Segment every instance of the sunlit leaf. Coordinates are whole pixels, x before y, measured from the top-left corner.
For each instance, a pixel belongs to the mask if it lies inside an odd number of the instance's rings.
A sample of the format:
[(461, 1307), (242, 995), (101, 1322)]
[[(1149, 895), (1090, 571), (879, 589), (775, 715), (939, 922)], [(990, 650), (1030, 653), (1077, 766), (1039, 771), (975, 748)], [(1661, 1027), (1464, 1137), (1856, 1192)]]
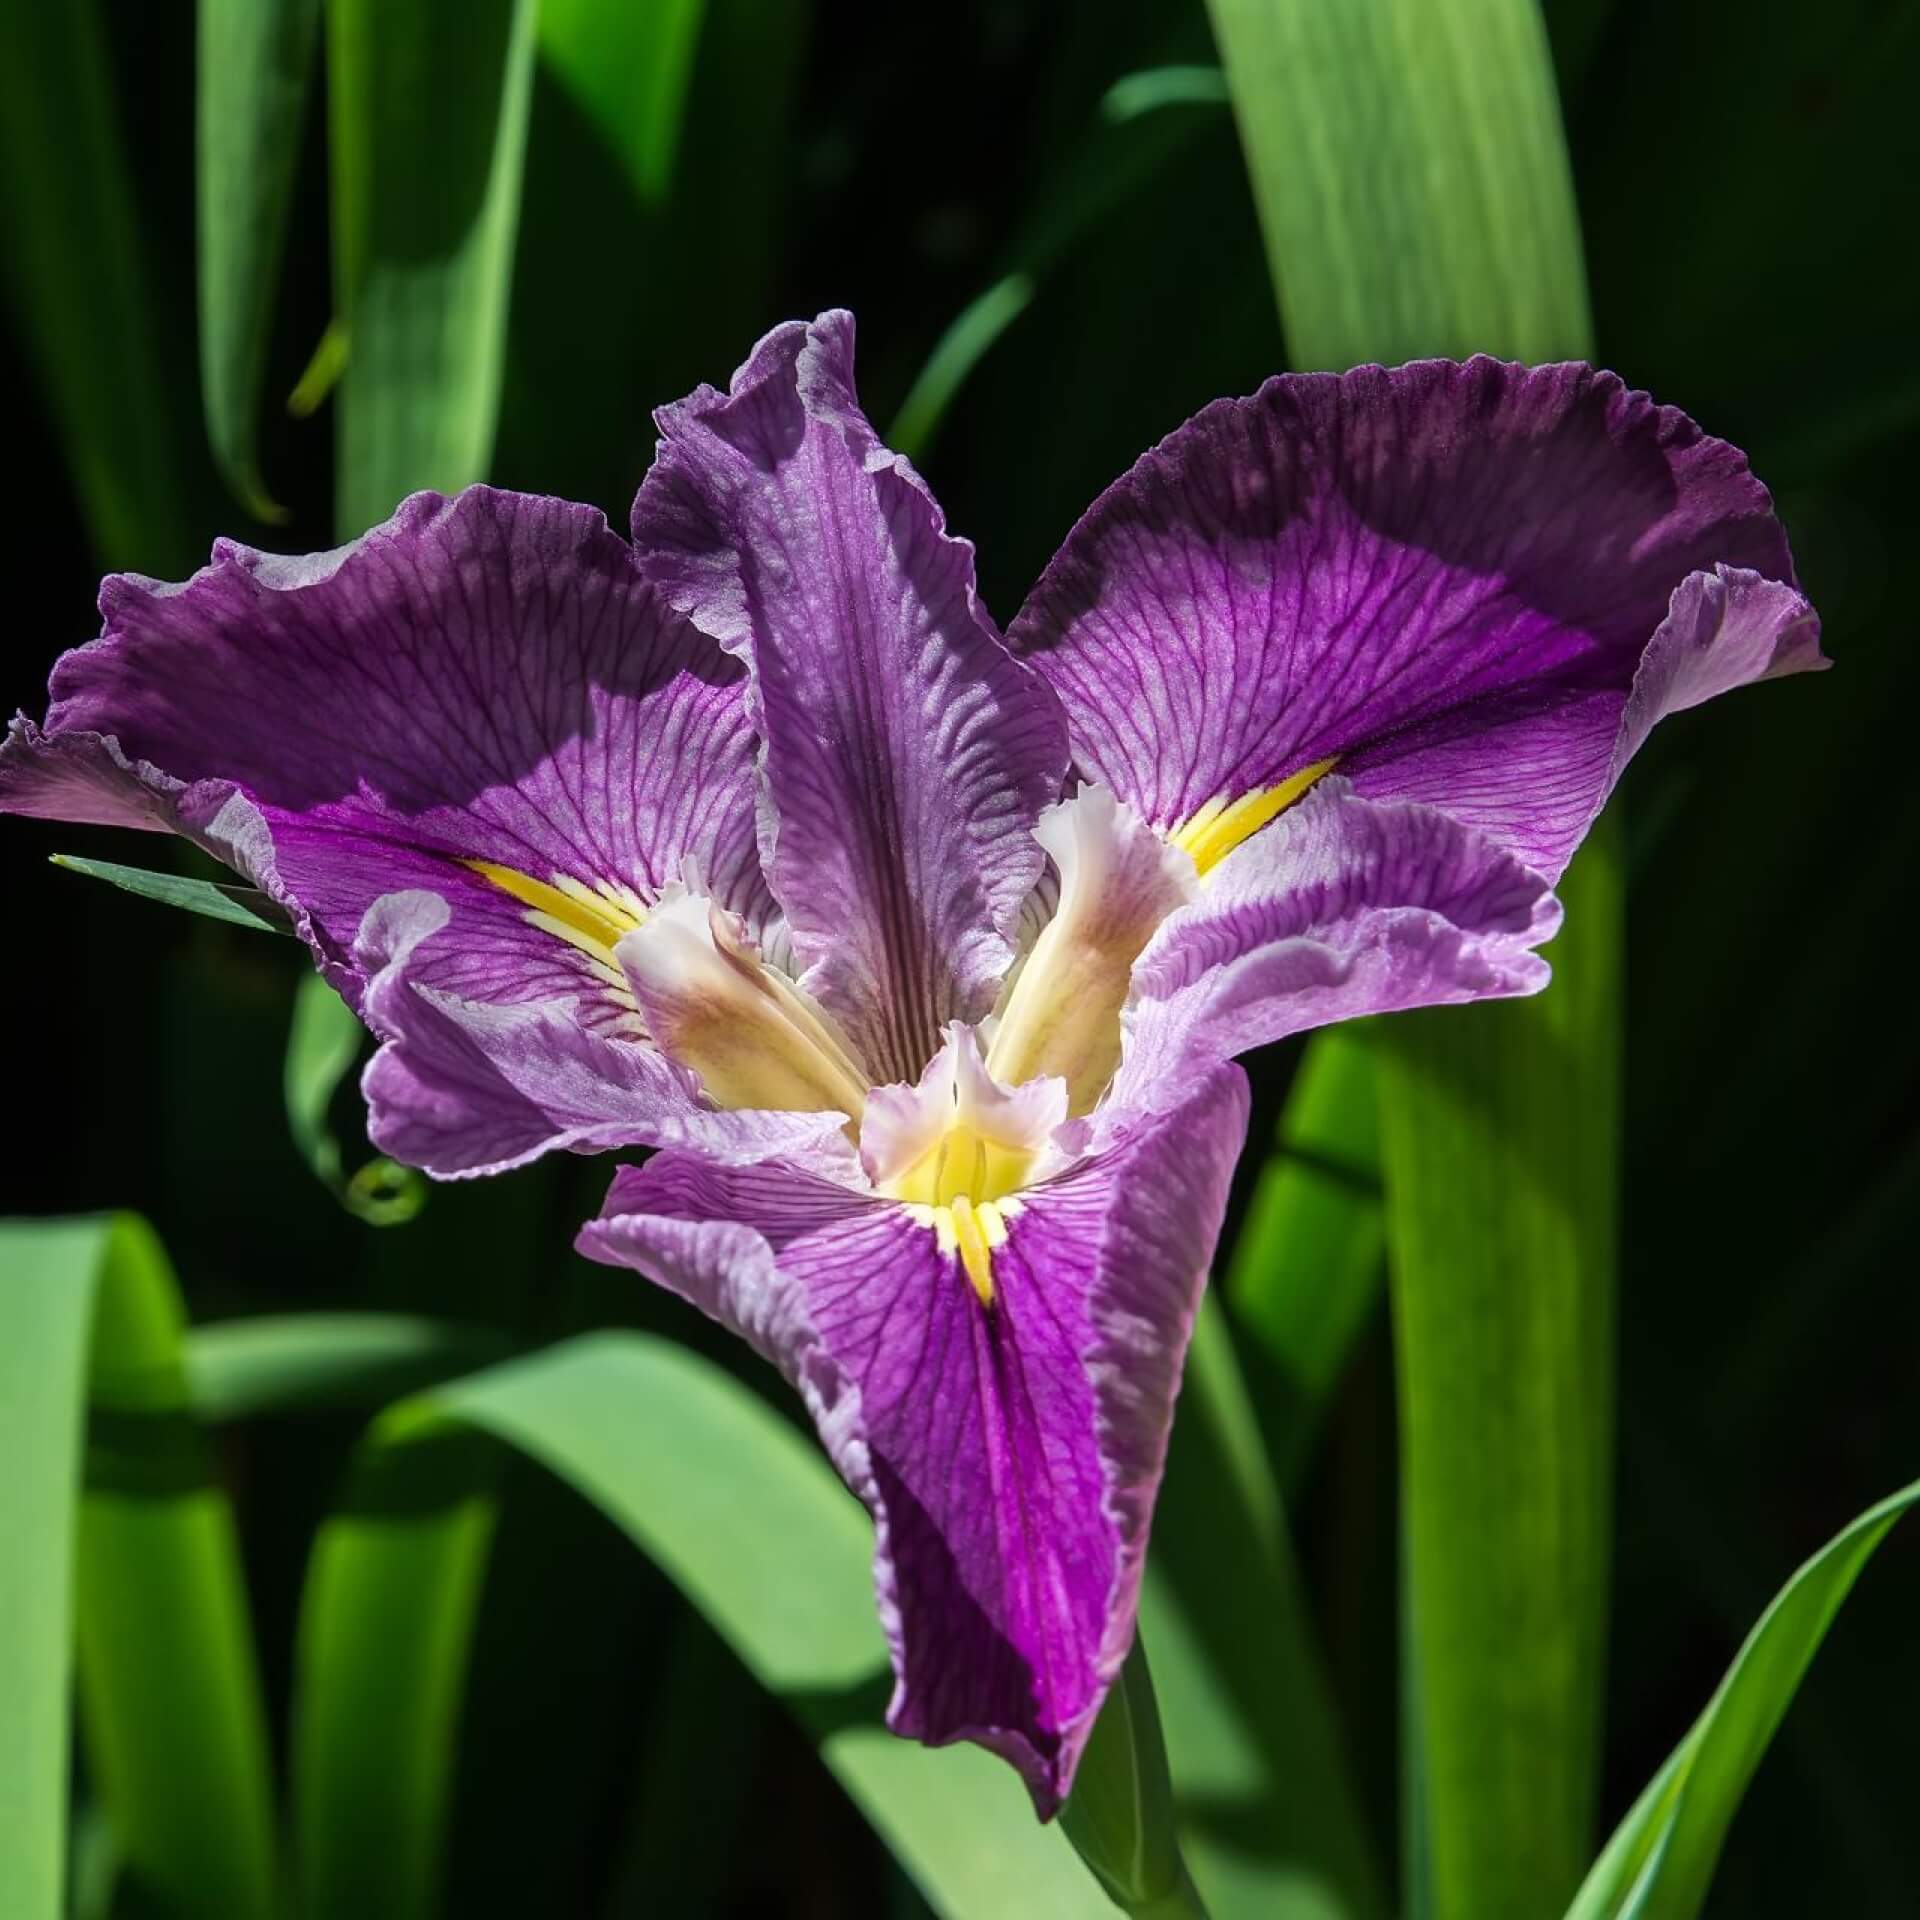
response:
[(340, 420), (336, 518), (344, 538), (385, 517), (404, 495), (424, 487), (451, 492), (485, 476), (498, 418), (511, 270), (518, 222), (537, 8), (532, 0), (333, 0), (327, 14), (336, 301), (345, 332), (345, 364), (335, 397)]
[[(149, 1227), (133, 1216), (0, 1224), (0, 1457), (8, 1462), (0, 1504), (0, 1695), (8, 1702), (8, 1735), (0, 1744), (0, 1911), (16, 1920), (55, 1920), (62, 1910), (70, 1653), (76, 1643), (87, 1765), (110, 1831), (117, 1877), (157, 1911), (265, 1920), (274, 1909), (273, 1809), (266, 1730), (232, 1514), (194, 1421), (181, 1360), (182, 1308), (165, 1256)], [(88, 1435), (83, 1499), (79, 1444)]]
[(316, 1547), (302, 1619), (295, 1802), (308, 1910), (395, 1920), (430, 1912), (453, 1755), (459, 1672), (483, 1574), (491, 1511), (484, 1458), (470, 1451), (478, 1433), (519, 1448), (595, 1504), (663, 1568), (763, 1686), (785, 1701), (816, 1739), (827, 1764), (939, 1912), (969, 1920), (1028, 1910), (1071, 1918), (1112, 1911), (1058, 1830), (1036, 1824), (1024, 1791), (1006, 1764), (969, 1745), (928, 1752), (885, 1733), (877, 1718), (890, 1686), (870, 1589), (871, 1526), (811, 1445), (760, 1400), (708, 1363), (673, 1345), (636, 1335), (601, 1334), (574, 1340), (403, 1402), (376, 1424), (344, 1503), (326, 1522)]
[(260, 474), (257, 434), (262, 388), (310, 73), (318, 38), (320, 0), (199, 0), (197, 69), (199, 330), (202, 396), (210, 444), (227, 484), (255, 517), (272, 522), (286, 517), (269, 495)]
[(475, 1437), (454, 1433), (411, 1447), (362, 1449), (341, 1499), (315, 1539), (302, 1599), (296, 1653), (292, 1769), (292, 1825), (300, 1912), (355, 1915), (358, 1920), (425, 1920), (438, 1913), (446, 1821), (451, 1798), (469, 1646), (497, 1516), (494, 1460)]
[(1405, 1016), (1381, 1051), (1381, 1093), (1402, 1426), (1402, 1461), (1414, 1676), (1419, 1687), (1436, 1915), (1528, 1915), (1565, 1898), (1590, 1847), (1597, 1777), (1611, 1516), (1613, 1207), (1616, 1175), (1619, 905), (1609, 834), (1585, 849), (1564, 885), (1569, 929), (1554, 946), (1555, 982), (1537, 1000)]
[(235, 1421), (269, 1413), (348, 1408), (377, 1409), (404, 1395), (508, 1357), (512, 1342), (494, 1329), (410, 1315), (382, 1313), (308, 1313), (263, 1316), (204, 1325), (188, 1332), (184, 1355), (195, 1408), (205, 1422)]
[[(1402, 1016), (1383, 1030), (1381, 1096), (1399, 1383), (1410, 1616), (1408, 1682), (1417, 1689), (1427, 1832), (1406, 1854), (1431, 1872), (1410, 1903), (1442, 1920), (1529, 1920), (1566, 1899), (1587, 1853), (1596, 1791), (1610, 1523), (1612, 1267), (1617, 1168), (1620, 900), (1611, 833), (1590, 840), (1567, 881), (1568, 928), (1554, 948), (1556, 983), (1540, 1000)], [(1590, 338), (1578, 228), (1547, 45), (1535, 0), (1210, 0), (1293, 365), (1319, 368), (1483, 351), (1534, 360), (1584, 355)]]
[(1311, 368), (1486, 351), (1524, 358), (1581, 356), (1590, 336), (1578, 223), (1548, 48), (1536, 0), (1209, 0), (1266, 242), (1292, 364)]
[(1863, 1513), (1798, 1570), (1761, 1616), (1702, 1715), (1614, 1833), (1567, 1912), (1567, 1920), (1694, 1920), (1704, 1902), (1726, 1835), (1748, 1785), (1815, 1654), (1859, 1573), (1897, 1519), (1920, 1501), (1919, 1481)]

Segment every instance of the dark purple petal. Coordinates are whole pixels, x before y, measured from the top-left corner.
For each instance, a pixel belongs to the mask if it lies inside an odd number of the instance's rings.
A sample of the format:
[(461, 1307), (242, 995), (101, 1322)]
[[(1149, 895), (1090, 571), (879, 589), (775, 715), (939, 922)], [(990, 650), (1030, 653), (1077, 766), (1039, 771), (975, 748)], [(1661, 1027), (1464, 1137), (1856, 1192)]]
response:
[(483, 859), (546, 883), (557, 877), (653, 893), (694, 856), (708, 888), (759, 928), (770, 913), (754, 846), (752, 768), (743, 669), (659, 602), (597, 510), (476, 487), (453, 499), (415, 495), (383, 526), (334, 553), (285, 559), (222, 541), (210, 566), (181, 586), (116, 575), (102, 586), (103, 637), (57, 664), (45, 734), (15, 731), (0, 778), (0, 807), (127, 824), (161, 824), (137, 792), (79, 771), (78, 742), (102, 735), (142, 782), (242, 792), (268, 826), (281, 884), (309, 916), (323, 959), (343, 967), (365, 910), (384, 893), (425, 887), (447, 898), (456, 924), (430, 955), (437, 986), (490, 1001), (577, 1000), (602, 1023), (620, 1018), (578, 951), (527, 922), (525, 904), (460, 863)]
[[(1479, 359), (1274, 378), (1251, 398), (1212, 404), (1140, 460), (1078, 523), (1008, 633), (1010, 644), (1049, 680), (1067, 708), (1077, 764), (1164, 827), (1184, 821), (1209, 800), (1271, 786), (1330, 757), (1366, 796), (1424, 800), (1492, 833), (1555, 878), (1605, 798), (1627, 699), (1642, 658), (1683, 582), (1723, 564), (1792, 587), (1791, 558), (1768, 496), (1739, 452), (1609, 375), (1578, 364), (1527, 368)], [(1703, 670), (1715, 688), (1820, 664), (1810, 609), (1794, 598), (1791, 644)]]
[(1123, 1060), (1110, 1100), (1122, 1107), (1172, 1105), (1221, 1060), (1301, 1031), (1368, 1014), (1535, 992), (1546, 985), (1550, 969), (1532, 950), (1554, 935), (1561, 912), (1543, 877), (1488, 838), (1436, 809), (1413, 803), (1360, 800), (1340, 776), (1330, 776), (1302, 801), (1223, 860), (1198, 900), (1170, 917), (1135, 965)]
[(422, 961), (437, 940), (451, 939), (449, 908), (435, 893), (409, 892), (382, 898), (369, 910), (354, 950), (353, 965), (366, 984), (362, 1014), (383, 1043), (363, 1078), (371, 1138), (385, 1153), (443, 1178), (503, 1172), (554, 1149), (588, 1153), (635, 1145), (697, 1148), (717, 1158), (756, 1158), (811, 1149), (855, 1167), (835, 1114), (703, 1111), (693, 1076), (645, 1043), (591, 1031), (562, 1006), (474, 1004), (421, 983)]
[(1216, 1072), (1176, 1114), (1113, 1126), (1105, 1152), (1006, 1205), (1008, 1234), (993, 1256), (993, 1306), (983, 1307), (955, 1255), (907, 1208), (780, 1165), (720, 1167), (693, 1154), (666, 1154), (617, 1177), (602, 1218), (583, 1229), (578, 1245), (592, 1258), (636, 1267), (751, 1339), (803, 1391), (837, 1467), (876, 1518), (876, 1592), (898, 1679), (888, 1723), (932, 1745), (970, 1738), (1004, 1755), (1023, 1772), (1043, 1817), (1058, 1809), (1103, 1698), (1131, 1643), (1142, 1563), (1181, 1367), (1246, 1121), (1245, 1081), (1233, 1068)]
[(946, 534), (939, 509), (911, 466), (879, 444), (854, 395), (852, 316), (836, 312), (768, 334), (723, 394), (706, 387), (657, 415), (662, 448), (633, 505), (633, 531), (640, 562), (671, 602), (751, 665), (764, 753), (763, 859), (790, 926), (803, 986), (838, 1019), (877, 1080), (912, 1080), (937, 1048), (943, 1023), (984, 1015), (1009, 961), (1021, 907), (1042, 866), (1031, 830), (1040, 808), (1056, 797), (1066, 755), (1059, 715), (1044, 686), (1010, 658), (975, 596), (971, 546)]

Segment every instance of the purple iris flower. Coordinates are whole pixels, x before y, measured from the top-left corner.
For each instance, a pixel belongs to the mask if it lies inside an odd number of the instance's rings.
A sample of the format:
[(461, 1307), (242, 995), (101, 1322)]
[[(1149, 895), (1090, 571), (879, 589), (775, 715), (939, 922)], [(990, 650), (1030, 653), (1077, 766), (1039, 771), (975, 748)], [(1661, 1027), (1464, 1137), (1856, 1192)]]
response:
[(972, 559), (909, 464), (882, 447), (856, 401), (850, 316), (772, 331), (731, 382), (668, 407), (626, 544), (588, 507), (487, 489), (410, 498), (388, 523), (335, 552), (283, 559), (224, 542), (185, 585), (109, 578), (102, 637), (57, 664), (45, 728), (20, 718), (0, 754), (0, 808), (186, 834), (269, 893), (382, 1043), (364, 1081), (374, 1140), (443, 1178), (499, 1172), (551, 1149), (657, 1148), (618, 1176), (582, 1251), (641, 1271), (747, 1337), (802, 1393), (836, 1466), (875, 1518), (878, 1604), (897, 1676), (890, 1725), (928, 1743), (972, 1738), (1007, 1756), (1051, 1814), (1126, 1651), (1181, 1366), (1248, 1115), (1238, 1053), (1351, 1015), (1538, 991), (1560, 909), (1550, 889), (1654, 721), (1740, 683), (1825, 664), (1768, 496), (1736, 450), (1589, 367), (1442, 363), (1273, 379), (1251, 398), (1213, 404), (1147, 454), (1081, 518), (1004, 638), (976, 599)]

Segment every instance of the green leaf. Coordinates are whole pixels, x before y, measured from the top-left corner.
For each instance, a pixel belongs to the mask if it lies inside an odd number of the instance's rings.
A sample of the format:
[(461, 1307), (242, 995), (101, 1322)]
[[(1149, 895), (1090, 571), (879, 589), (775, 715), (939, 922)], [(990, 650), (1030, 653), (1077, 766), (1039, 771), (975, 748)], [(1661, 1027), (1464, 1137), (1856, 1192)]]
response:
[(1225, 106), (1231, 99), (1224, 72), (1217, 66), (1176, 65), (1150, 69), (1125, 76), (1111, 86), (1101, 101), (1104, 118), (1116, 124), (1171, 105)]
[[(8, 1702), (8, 1738), (0, 1744), (0, 1911), (19, 1920), (53, 1920), (62, 1910), (69, 1655), (76, 1643), (88, 1769), (106, 1815), (120, 1875), (158, 1909), (235, 1920), (271, 1915), (274, 1895), (273, 1814), (265, 1724), (232, 1514), (191, 1414), (181, 1359), (182, 1307), (163, 1250), (142, 1221), (125, 1214), (98, 1219), (0, 1223), (0, 1454), (10, 1465), (0, 1503), (0, 1693)], [(81, 1498), (80, 1445), (90, 1395), (94, 1413)]]
[(325, 980), (316, 975), (302, 978), (296, 993), (283, 1069), (283, 1093), (289, 1128), (297, 1148), (321, 1182), (337, 1193), (343, 1184), (341, 1151), (329, 1125), (329, 1107), (340, 1082), (357, 1061), (365, 1030)]
[(394, 1920), (430, 1912), (453, 1753), (459, 1672), (476, 1604), (490, 1519), (483, 1459), (469, 1450), (474, 1432), (518, 1448), (593, 1502), (663, 1568), (762, 1685), (783, 1699), (819, 1741), (824, 1760), (941, 1914), (969, 1917), (1030, 1910), (1070, 1919), (1111, 1909), (1058, 1832), (1035, 1824), (1024, 1791), (1005, 1764), (971, 1746), (928, 1751), (893, 1738), (877, 1722), (889, 1681), (870, 1588), (871, 1527), (811, 1444), (756, 1396), (692, 1353), (642, 1335), (600, 1334), (574, 1340), (401, 1403), (373, 1428), (345, 1504), (321, 1530), (302, 1614), (295, 1791), (306, 1909)]
[(190, 564), (193, 544), (181, 505), (180, 434), (172, 397), (180, 385), (166, 361), (143, 219), (124, 145), (99, 0), (64, 0), (59, 4), (0, 7), (0, 259), (21, 341), (35, 364), (98, 556), (104, 564), (170, 574)]
[(308, 84), (318, 33), (320, 0), (199, 0), (197, 70), (199, 326), (202, 397), (209, 440), (222, 476), (248, 511), (269, 523), (286, 519), (261, 480), (257, 444), (260, 402)]
[(1375, 1920), (1385, 1909), (1278, 1491), (1224, 1317), (1208, 1300), (1197, 1321), (1156, 1520), (1142, 1607), (1142, 1634), (1153, 1649), (1158, 1699), (1182, 1823), (1182, 1845), (1195, 1882), (1216, 1920)]
[[(1066, 161), (1033, 197), (1006, 256), (1006, 271), (956, 317), (936, 344), (888, 430), (888, 442), (915, 460), (924, 460), (962, 386), (986, 354), (1020, 316), (1064, 256), (1096, 232), (1161, 172), (1225, 97), (1219, 70), (1168, 67), (1123, 78), (1104, 98), (1102, 120), (1071, 148)], [(1153, 109), (1201, 108), (1202, 112), (1153, 111), (1144, 124), (1136, 124)]]
[[(1384, 1029), (1380, 1090), (1400, 1393), (1410, 1652), (1428, 1830), (1407, 1857), (1427, 1862), (1437, 1920), (1527, 1920), (1564, 1902), (1586, 1856), (1595, 1795), (1609, 1534), (1613, 1237), (1617, 1168), (1620, 899), (1611, 834), (1591, 840), (1567, 881), (1568, 927), (1555, 947), (1556, 983), (1539, 1001), (1401, 1016)], [(1533, 360), (1585, 355), (1590, 337), (1579, 236), (1548, 51), (1535, 0), (1210, 0), (1294, 366), (1329, 367), (1480, 350)]]
[(1273, 1369), (1263, 1395), (1273, 1410), (1264, 1422), (1282, 1485), (1297, 1486), (1334, 1388), (1383, 1290), (1385, 1242), (1374, 1060), (1364, 1030), (1349, 1026), (1318, 1034), (1310, 1044), (1291, 1088), (1229, 1263), (1223, 1284), (1239, 1325)]
[(0, 1697), (8, 1701), (8, 1737), (0, 1743), (0, 1910), (27, 1920), (56, 1920), (63, 1912), (69, 1721), (67, 1685), (72, 1635), (72, 1569), (80, 1472), (84, 1370), (93, 1278), (99, 1259), (98, 1233), (88, 1225), (10, 1223), (0, 1229), (6, 1265), (0, 1296), (0, 1455), (13, 1464), (0, 1486)]
[[(497, 1515), (493, 1461), (474, 1438), (453, 1433), (413, 1446), (373, 1444), (360, 1449), (343, 1499), (316, 1535), (301, 1605), (297, 1640), (291, 1768), (299, 1912), (354, 1915), (364, 1920), (427, 1920), (436, 1913), (467, 1656)], [(407, 1423), (396, 1411), (378, 1431), (397, 1436)]]
[(1565, 1901), (1589, 1849), (1597, 1783), (1611, 1511), (1613, 1240), (1617, 1157), (1620, 904), (1612, 832), (1591, 840), (1562, 885), (1568, 928), (1554, 947), (1555, 981), (1538, 999), (1402, 1016), (1382, 1050), (1381, 1100), (1398, 1359), (1413, 1684), (1419, 1687), (1435, 1915), (1533, 1916)]
[(1171, 1783), (1156, 1700), (1142, 1640), (1137, 1636), (1120, 1676), (1110, 1692), (1083, 1753), (1073, 1791), (1060, 1816), (1063, 1831), (1118, 1908), (1143, 1920), (1205, 1919), (1205, 1910), (1188, 1876), (1178, 1844)]
[(289, 934), (293, 930), (285, 914), (266, 894), (249, 887), (224, 884), (67, 855), (51, 855), (54, 866), (107, 882), (130, 893), (236, 926)]
[(330, 1108), (342, 1081), (358, 1062), (367, 1033), (358, 1018), (321, 975), (303, 975), (296, 993), (283, 1070), (284, 1101), (293, 1142), (316, 1176), (346, 1209), (371, 1225), (396, 1226), (413, 1219), (425, 1202), (428, 1187), (420, 1173), (381, 1156), (345, 1178), (341, 1149), (330, 1123)]
[(1568, 1910), (1567, 1920), (1694, 1920), (1704, 1902), (1726, 1835), (1749, 1783), (1840, 1606), (1864, 1565), (1897, 1520), (1920, 1501), (1919, 1481), (1864, 1512), (1797, 1571), (1761, 1616), (1702, 1715), (1615, 1832)]
[(1585, 355), (1590, 335), (1579, 231), (1548, 46), (1535, 0), (1208, 0), (1229, 82), (1293, 365), (1312, 368), (1485, 351), (1532, 359)]
[(339, 386), (338, 529), (345, 538), (384, 518), (405, 494), (427, 487), (452, 492), (485, 476), (498, 418), (511, 271), (518, 222), (536, 16), (535, 0), (334, 0), (328, 9), (336, 305), (344, 325), (346, 359)]
[(539, 17), (540, 57), (618, 158), (643, 207), (663, 203), (670, 194), (706, 0), (656, 0), (639, 7), (627, 0), (542, 0)]
[(186, 1338), (185, 1361), (196, 1411), (203, 1422), (237, 1421), (268, 1413), (382, 1407), (398, 1397), (504, 1359), (511, 1353), (512, 1341), (495, 1329), (410, 1315), (381, 1313), (312, 1313), (262, 1316), (193, 1328)]
[(923, 459), (953, 398), (980, 359), (1028, 305), (1035, 289), (1029, 275), (1017, 271), (1002, 278), (961, 311), (937, 343), (894, 418), (888, 435), (889, 443), (913, 459)]

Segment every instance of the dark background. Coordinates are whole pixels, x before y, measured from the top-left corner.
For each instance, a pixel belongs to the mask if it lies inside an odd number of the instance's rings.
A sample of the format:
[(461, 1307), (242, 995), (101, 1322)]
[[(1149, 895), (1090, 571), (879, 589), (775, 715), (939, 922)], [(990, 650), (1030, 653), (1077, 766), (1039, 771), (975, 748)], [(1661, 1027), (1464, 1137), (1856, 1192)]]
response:
[[(1920, 1472), (1920, 1135), (1916, 1135), (1915, 948), (1903, 911), (1920, 855), (1920, 670), (1908, 573), (1920, 508), (1914, 232), (1920, 231), (1919, 9), (1871, 0), (1588, 0), (1550, 6), (1604, 362), (1747, 449), (1777, 496), (1837, 668), (1823, 679), (1747, 693), (1662, 729), (1623, 790), (1632, 858), (1617, 1566), (1604, 1821), (1610, 1826), (1699, 1709), (1745, 1629), (1796, 1562), (1860, 1509)], [(1010, 266), (1034, 268), (1038, 296), (972, 378), (924, 464), (1002, 622), (1082, 506), (1142, 448), (1216, 394), (1248, 390), (1285, 362), (1232, 122), (1224, 108), (1174, 107), (1123, 130), (1100, 122), (1104, 89), (1134, 69), (1213, 56), (1199, 5), (997, 3), (924, 9), (715, 1), (672, 209), (639, 210), (563, 97), (538, 79), (496, 480), (595, 500), (618, 524), (653, 445), (647, 408), (728, 373), (768, 324), (837, 303), (860, 315), (864, 398), (882, 428), (951, 317)], [(295, 1307), (393, 1306), (498, 1322), (531, 1339), (597, 1323), (664, 1327), (738, 1363), (691, 1315), (564, 1251), (609, 1171), (578, 1160), (435, 1194), (416, 1223), (380, 1232), (339, 1209), (289, 1143), (278, 1086), (297, 952), (114, 894), (44, 863), (58, 849), (160, 865), (160, 844), (8, 820), (4, 965), (15, 1141), (0, 1168), (0, 1212), (136, 1207), (155, 1219), (201, 1318)], [(571, 1913), (617, 1869), (625, 1807), (644, 1789), (646, 1708), (667, 1650), (710, 1671), (717, 1754), (672, 1757), (716, 1786), (686, 1810), (688, 1911), (821, 1914), (917, 1906), (796, 1733), (712, 1649), (661, 1578), (574, 1497), (529, 1469), (515, 1473), (476, 1663), (449, 1911)], [(1893, 1535), (1822, 1653), (1736, 1826), (1712, 1914), (1910, 1916), (1919, 1897), (1920, 1526)], [(220, 493), (195, 425), (191, 9), (123, 4), (109, 10), (170, 387), (193, 550), (141, 555), (142, 570), (178, 578), (219, 531), (296, 551), (330, 545), (331, 423), (269, 414), (265, 468), (294, 523), (262, 530)], [(1392, 1394), (1383, 1314), (1338, 1406), (1298, 1523), (1383, 1844), (1394, 1835)], [(92, 635), (96, 567), (30, 361), (7, 354), (12, 496), (0, 699), (38, 713), (54, 655)], [(263, 1423), (226, 1440), (279, 1701), (307, 1535), (333, 1490), (352, 1428), (314, 1419)], [(327, 319), (324, 178), (316, 101), (270, 388), (289, 389)], [(759, 50), (764, 99), (743, 103), (714, 72), (729, 35)], [(1269, 1113), (1295, 1061), (1285, 1049), (1251, 1063)]]

